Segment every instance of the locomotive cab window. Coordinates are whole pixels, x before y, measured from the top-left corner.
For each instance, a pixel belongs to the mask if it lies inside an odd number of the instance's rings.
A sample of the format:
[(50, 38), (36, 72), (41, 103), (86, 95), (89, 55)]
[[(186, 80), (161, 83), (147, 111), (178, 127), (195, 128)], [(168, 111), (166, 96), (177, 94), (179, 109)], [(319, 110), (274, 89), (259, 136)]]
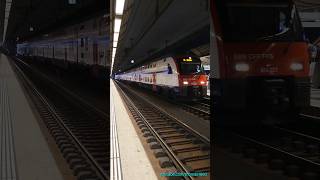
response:
[(204, 68), (202, 67), (200, 59), (194, 58), (188, 57), (190, 58), (186, 58), (182, 59), (181, 60), (179, 64), (180, 64), (180, 73), (183, 74), (187, 75), (196, 74), (204, 74)]
[(226, 2), (220, 2), (218, 9), (220, 17), (220, 21), (222, 25), (223, 37), (224, 41), (266, 41), (270, 40), (274, 41), (303, 40), (301, 29), (301, 23), (297, 23), (297, 12), (294, 6), (292, 6), (288, 3), (275, 1), (271, 2), (265, 1), (267, 3), (242, 2), (239, 0), (230, 0)]

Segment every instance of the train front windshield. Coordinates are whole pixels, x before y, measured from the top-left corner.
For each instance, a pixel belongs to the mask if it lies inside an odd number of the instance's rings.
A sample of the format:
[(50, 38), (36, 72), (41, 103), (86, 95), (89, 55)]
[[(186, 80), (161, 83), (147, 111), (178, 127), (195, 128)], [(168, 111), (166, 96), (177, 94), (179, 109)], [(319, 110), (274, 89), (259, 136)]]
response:
[(231, 1), (223, 3), (221, 1), (218, 7), (219, 20), (222, 26), (223, 39), (226, 41), (231, 41), (235, 42), (240, 41), (252, 41), (256, 42), (259, 41), (299, 41), (303, 39), (302, 32), (302, 27), (298, 17), (297, 12), (294, 6), (290, 3), (248, 3)]
[(205, 74), (203, 66), (202, 67), (200, 59), (197, 59), (189, 57), (190, 58), (183, 58), (179, 60), (180, 62), (180, 73), (184, 75), (202, 74)]

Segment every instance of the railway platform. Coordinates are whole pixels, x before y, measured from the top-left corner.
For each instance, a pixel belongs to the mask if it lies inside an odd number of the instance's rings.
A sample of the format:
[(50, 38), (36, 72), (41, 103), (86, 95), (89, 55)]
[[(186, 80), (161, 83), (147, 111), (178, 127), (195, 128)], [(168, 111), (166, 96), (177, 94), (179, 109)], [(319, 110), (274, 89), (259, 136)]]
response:
[(37, 120), (39, 120), (31, 104), (29, 104), (27, 96), (25, 95), (22, 87), (19, 83), (17, 78), (9, 62), (9, 58), (3, 54), (0, 54), (0, 160), (0, 179), (8, 179), (12, 180), (19, 179), (36, 179), (57, 180), (64, 179), (65, 177), (58, 160), (50, 146), (49, 140), (41, 129), (41, 127)]
[(111, 143), (110, 147), (111, 151), (110, 156), (110, 168), (110, 179), (133, 179), (148, 180), (157, 179), (157, 176), (154, 170), (141, 141), (134, 127), (131, 119), (122, 100), (113, 80), (110, 80), (110, 135)]

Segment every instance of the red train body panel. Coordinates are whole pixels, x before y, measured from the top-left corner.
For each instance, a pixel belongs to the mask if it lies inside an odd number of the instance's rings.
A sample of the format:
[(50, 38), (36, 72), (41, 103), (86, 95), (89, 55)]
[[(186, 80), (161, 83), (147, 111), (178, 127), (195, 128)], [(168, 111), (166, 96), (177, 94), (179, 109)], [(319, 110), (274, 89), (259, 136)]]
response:
[(310, 100), (309, 59), (308, 45), (304, 39), (303, 29), (294, 2), (290, 0), (275, 1), (255, 0), (251, 1), (245, 0), (234, 0), (218, 1), (210, 0), (211, 16), (211, 57), (213, 85), (212, 94), (217, 103), (217, 107), (232, 109), (260, 108), (266, 110), (265, 108), (283, 109), (302, 108), (309, 106)]

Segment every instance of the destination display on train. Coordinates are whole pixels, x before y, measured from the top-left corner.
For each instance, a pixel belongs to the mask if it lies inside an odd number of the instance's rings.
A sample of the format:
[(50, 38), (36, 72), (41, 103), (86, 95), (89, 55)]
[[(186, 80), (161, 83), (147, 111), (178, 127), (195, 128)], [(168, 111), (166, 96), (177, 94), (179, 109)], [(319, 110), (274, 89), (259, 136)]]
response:
[(194, 60), (190, 57), (186, 58), (183, 58), (183, 62), (192, 62)]

